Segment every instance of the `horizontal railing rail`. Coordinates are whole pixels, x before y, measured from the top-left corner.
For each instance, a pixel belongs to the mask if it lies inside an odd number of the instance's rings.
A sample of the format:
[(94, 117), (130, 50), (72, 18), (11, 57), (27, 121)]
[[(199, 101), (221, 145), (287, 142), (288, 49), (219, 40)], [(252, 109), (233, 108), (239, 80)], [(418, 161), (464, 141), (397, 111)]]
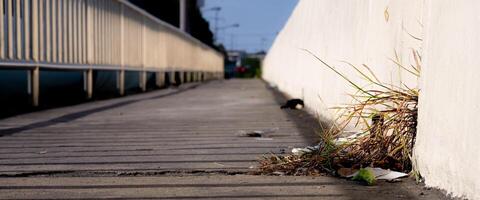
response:
[(35, 67), (71, 70), (92, 69), (128, 70), (151, 71), (182, 71), (223, 72), (223, 56), (218, 52), (178, 29), (156, 18), (125, 0), (0, 0), (0, 67)]
[(148, 72), (155, 72), (155, 86), (162, 87), (167, 84), (177, 84), (190, 81), (198, 81), (223, 77), (223, 56), (217, 51), (182, 31), (156, 18), (125, 0), (0, 0), (0, 69), (20, 68), (28, 70), (28, 92), (31, 97), (32, 105), (38, 106), (40, 93), (40, 69), (71, 70), (83, 70), (84, 89), (87, 98), (92, 98), (94, 83), (93, 79), (94, 70), (111, 70), (116, 71), (116, 87), (120, 95), (125, 94), (125, 70), (138, 71), (138, 87), (143, 91), (147, 91)]

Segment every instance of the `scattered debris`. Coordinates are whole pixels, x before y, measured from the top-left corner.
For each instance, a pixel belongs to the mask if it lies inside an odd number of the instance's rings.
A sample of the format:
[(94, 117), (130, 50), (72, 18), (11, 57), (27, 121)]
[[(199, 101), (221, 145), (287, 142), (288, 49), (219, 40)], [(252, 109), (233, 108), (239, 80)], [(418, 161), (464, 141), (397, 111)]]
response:
[(276, 87), (278, 86), (274, 83), (270, 82), (269, 84), (269, 88), (274, 89), (278, 88)]
[(349, 168), (341, 168), (337, 170), (337, 174), (341, 177), (345, 178), (352, 177), (352, 175), (356, 173), (358, 171), (357, 169)]
[(250, 131), (240, 130), (237, 134), (238, 136), (253, 137), (259, 138), (262, 137), (266, 137), (268, 133), (269, 134), (276, 132), (279, 128), (277, 127), (278, 128), (274, 128), (262, 130), (258, 130)]
[(255, 138), (255, 140), (262, 141), (271, 141), (274, 139), (272, 138)]
[[(347, 62), (367, 83), (355, 83), (335, 67), (328, 64), (308, 50), (304, 49), (323, 64), (348, 82), (357, 91), (349, 95), (353, 98), (352, 103), (343, 105), (335, 108), (340, 112), (331, 125), (322, 130), (321, 137), (321, 145), (303, 148), (293, 148), (291, 155), (272, 155), (259, 161), (258, 174), (270, 174), (282, 172), (286, 175), (314, 175), (327, 174), (353, 178), (371, 185), (378, 179), (390, 181), (395, 181), (408, 175), (401, 172), (412, 172), (416, 174), (411, 161), (413, 147), (415, 143), (417, 122), (419, 88), (404, 85), (396, 86), (380, 81), (368, 66), (363, 64), (361, 68)], [(413, 56), (416, 63), (409, 69), (402, 65), (397, 56), (395, 60), (391, 59), (399, 67), (419, 77), (421, 66), (421, 57), (417, 51), (412, 50)], [(304, 104), (300, 99), (291, 99), (282, 108), (296, 109), (297, 105)], [(349, 134), (346, 129), (354, 128), (360, 129), (358, 133)]]
[(226, 165), (216, 162), (213, 162), (213, 164), (223, 167), (226, 167)]
[(326, 156), (331, 154), (337, 150), (330, 145), (319, 145), (308, 148), (299, 148), (294, 150), (297, 154), (282, 155), (278, 155), (272, 154), (268, 156), (264, 156), (264, 158), (259, 161), (258, 169), (252, 174), (263, 175), (273, 175), (274, 172), (282, 172), (286, 175), (293, 175), (297, 176), (302, 175), (311, 175), (315, 176), (327, 173), (329, 174), (333, 174), (336, 172), (332, 170), (330, 156)]
[(248, 137), (262, 137), (264, 133), (263, 131), (253, 131), (251, 132), (247, 132), (246, 135)]
[(350, 136), (343, 137), (339, 137), (334, 140), (335, 145), (342, 145), (353, 142), (362, 137), (368, 134), (369, 133), (361, 132), (345, 132), (344, 134)]
[(392, 182), (395, 180), (398, 180), (399, 178), (403, 178), (408, 176), (408, 174), (400, 172), (382, 169), (383, 168), (376, 168), (366, 167), (368, 168), (363, 168), (358, 171), (346, 177), (348, 178), (357, 176), (360, 172), (363, 169), (370, 171), (371, 171), (377, 180), (386, 180)]
[(387, 170), (382, 169), (380, 170), (388, 171), (388, 173), (384, 175), (377, 177), (377, 179), (382, 180), (392, 181), (396, 180), (400, 178), (403, 178), (408, 176), (408, 174), (400, 172)]
[(279, 176), (283, 176), (286, 174), (284, 172), (276, 171), (271, 174)]
[(295, 155), (299, 156), (303, 156), (302, 155), (307, 153), (311, 153), (315, 151), (318, 151), (320, 148), (320, 144), (319, 144), (315, 146), (310, 146), (303, 148), (293, 148), (291, 152)]
[(369, 168), (362, 168), (353, 176), (352, 180), (357, 181), (359, 181), (365, 183), (370, 186), (375, 184), (376, 182), (376, 178), (374, 172)]

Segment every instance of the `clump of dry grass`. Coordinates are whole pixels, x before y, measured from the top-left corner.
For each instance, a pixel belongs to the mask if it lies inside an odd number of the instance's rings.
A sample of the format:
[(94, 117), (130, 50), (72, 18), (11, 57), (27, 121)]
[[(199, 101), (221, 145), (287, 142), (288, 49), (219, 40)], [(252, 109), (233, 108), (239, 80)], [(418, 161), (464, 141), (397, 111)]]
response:
[(265, 156), (259, 161), (259, 165), (258, 169), (254, 174), (275, 174), (279, 173), (282, 175), (318, 175), (328, 173), (335, 173), (334, 169), (332, 165), (334, 159), (339, 155), (338, 151), (342, 150), (332, 143), (327, 142), (321, 144), (317, 150), (301, 155), (294, 155), (294, 154), (283, 156), (273, 155)]
[[(362, 87), (353, 81), (345, 75), (310, 52), (306, 50), (325, 66), (340, 76), (356, 89), (356, 93), (349, 95), (353, 98), (353, 103), (335, 108), (343, 111), (334, 126), (322, 132), (322, 143), (319, 149), (313, 152), (299, 156), (295, 155), (266, 157), (260, 161), (258, 174), (272, 174), (280, 172), (286, 175), (317, 175), (323, 173), (329, 173), (334, 174), (340, 168), (378, 167), (406, 172), (410, 172), (412, 168), (411, 160), (413, 146), (415, 142), (417, 121), (417, 107), (419, 91), (417, 88), (410, 88), (403, 84), (396, 86), (381, 82), (367, 65), (362, 65), (363, 70), (347, 62), (360, 76), (368, 82), (368, 86)], [(420, 73), (421, 59), (417, 51), (413, 51), (415, 64), (408, 67), (401, 65), (398, 59), (392, 61), (402, 69), (418, 77)], [(335, 142), (348, 126), (353, 126), (361, 129), (361, 133), (355, 138), (340, 144)]]

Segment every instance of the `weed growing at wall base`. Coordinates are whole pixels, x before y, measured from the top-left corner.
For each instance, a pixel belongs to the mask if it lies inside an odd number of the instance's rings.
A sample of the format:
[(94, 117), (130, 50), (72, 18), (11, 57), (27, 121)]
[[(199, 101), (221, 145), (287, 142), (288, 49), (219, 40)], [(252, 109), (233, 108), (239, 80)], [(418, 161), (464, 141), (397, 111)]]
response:
[[(323, 173), (338, 175), (338, 170), (347, 168), (353, 170), (365, 167), (377, 167), (399, 171), (408, 172), (412, 171), (412, 152), (415, 142), (417, 122), (417, 108), (419, 92), (419, 88), (409, 88), (406, 84), (394, 85), (385, 83), (379, 80), (368, 66), (363, 64), (361, 68), (347, 62), (358, 74), (369, 83), (364, 88), (350, 78), (309, 51), (305, 50), (328, 68), (338, 75), (357, 91), (351, 95), (353, 103), (336, 107), (341, 113), (332, 125), (321, 132), (322, 142), (312, 151), (299, 155), (275, 156), (277, 155), (266, 156), (260, 163), (257, 174), (270, 174), (281, 173), (287, 175), (317, 175)], [(401, 65), (398, 59), (392, 60), (400, 69), (408, 72), (418, 77), (421, 69), (421, 58), (416, 50), (412, 52), (416, 64), (406, 67)], [(345, 137), (346, 128), (353, 126), (361, 130), (356, 134)]]

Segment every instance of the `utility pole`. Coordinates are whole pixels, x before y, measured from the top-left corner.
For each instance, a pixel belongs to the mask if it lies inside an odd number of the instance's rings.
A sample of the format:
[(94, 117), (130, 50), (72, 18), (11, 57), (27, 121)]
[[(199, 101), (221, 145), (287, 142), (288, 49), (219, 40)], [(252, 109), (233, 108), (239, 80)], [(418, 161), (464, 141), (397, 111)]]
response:
[(219, 16), (219, 12), (221, 9), (220, 7), (216, 7), (214, 10), (215, 14), (215, 19), (214, 17), (215, 22), (214, 39), (214, 43), (216, 42), (218, 38), (217, 39), (218, 35), (218, 26)]
[[(220, 27), (215, 28), (218, 29), (215, 31), (223, 30), (231, 28), (237, 28), (241, 26), (237, 23), (233, 24), (231, 24), (226, 26)], [(227, 40), (227, 37), (229, 36), (225, 35), (225, 43), (229, 42)], [(233, 42), (234, 38), (233, 40), (234, 35), (232, 33), (232, 38), (231, 43), (232, 41), (232, 45), (233, 47)]]
[(260, 51), (266, 51), (266, 45), (267, 39), (264, 37), (262, 37), (261, 40), (261, 47)]
[(179, 21), (179, 28), (184, 32), (186, 32), (186, 13), (187, 15), (186, 8), (186, 0), (179, 0), (179, 10), (180, 8), (179, 14), (180, 12)]
[(235, 34), (231, 34), (231, 42), (230, 40), (231, 44), (230, 46), (231, 50), (235, 50), (234, 43), (235, 45)]
[(212, 7), (204, 10), (204, 12), (210, 11), (214, 11), (215, 12), (214, 21), (214, 34), (213, 39), (215, 43), (218, 39), (218, 32), (219, 30), (218, 23), (220, 19), (219, 16), (219, 12), (221, 11), (221, 7), (217, 7), (219, 6), (215, 7)]

